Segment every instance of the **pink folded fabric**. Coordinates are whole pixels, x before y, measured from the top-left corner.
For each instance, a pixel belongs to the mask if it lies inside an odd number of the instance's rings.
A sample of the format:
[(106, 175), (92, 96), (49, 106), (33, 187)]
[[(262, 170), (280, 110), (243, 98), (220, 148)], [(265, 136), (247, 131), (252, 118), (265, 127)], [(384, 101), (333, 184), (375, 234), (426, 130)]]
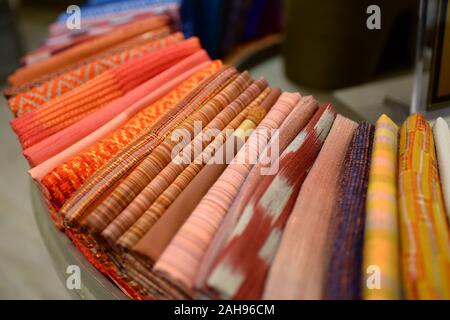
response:
[(283, 93), (274, 105), (224, 172), (208, 192), (176, 235), (155, 265), (154, 270), (172, 281), (188, 293), (192, 292), (195, 278), (203, 255), (239, 189), (256, 161), (259, 154), (268, 142), (273, 130), (277, 129), (298, 102), (300, 98), (300, 94)]
[(138, 111), (143, 105), (149, 104), (147, 96), (163, 85), (177, 76), (202, 63), (210, 60), (206, 52), (202, 50), (191, 55), (165, 71), (143, 83), (120, 98), (113, 101), (99, 110), (67, 128), (24, 150), (24, 154), (31, 166), (35, 166), (52, 157), (81, 139), (112, 119), (121, 112), (129, 108), (134, 112)]
[(60, 131), (78, 121), (135, 88), (149, 79), (157, 75), (186, 57), (201, 49), (197, 37), (186, 40), (147, 54), (111, 69), (92, 79), (80, 86), (50, 101), (43, 106), (11, 121), (11, 125), (18, 136), (23, 148), (27, 148)]
[[(156, 199), (164, 193), (166, 189), (173, 185), (178, 185), (181, 183), (175, 184), (183, 172), (185, 172), (187, 167), (195, 164), (198, 160), (192, 164), (183, 162), (182, 164), (173, 161), (161, 171), (159, 175), (148, 184), (141, 192), (101, 234), (111, 243), (113, 243), (138, 220)], [(224, 111), (231, 116), (236, 116), (249, 104), (253, 101), (267, 85), (265, 81), (258, 80), (250, 86), (231, 104)], [(203, 150), (209, 150), (216, 143), (212, 142)], [(230, 128), (236, 129), (242, 120)], [(223, 123), (224, 127), (229, 129), (229, 123)], [(191, 154), (187, 152), (182, 151), (182, 154)], [(186, 150), (192, 146), (189, 144)]]
[(266, 176), (262, 174), (265, 169), (270, 170), (270, 163), (266, 163), (266, 159), (262, 159), (262, 156), (270, 158), (273, 156), (272, 152), (283, 152), (288, 145), (305, 126), (316, 111), (318, 107), (318, 102), (311, 96), (302, 98), (295, 108), (284, 121), (279, 130), (279, 135), (273, 136), (269, 144), (263, 152), (257, 164), (253, 167), (221, 224), (205, 254), (202, 261), (196, 278), (195, 287), (197, 291), (207, 291), (205, 284), (208, 275), (209, 275), (212, 265), (228, 237), (234, 228), (244, 209), (261, 181)]
[(286, 225), (265, 286), (263, 299), (321, 299), (327, 274), (335, 225), (333, 223), (334, 215), (338, 212), (337, 208), (341, 175), (344, 165), (344, 160), (354, 132), (357, 126), (355, 122), (338, 115), (328, 136), (312, 168), (301, 189), (291, 214)]
[(205, 62), (177, 76), (171, 80), (165, 83), (145, 97), (131, 106), (90, 134), (66, 149), (30, 170), (29, 173), (35, 181), (40, 181), (47, 174), (55, 168), (91, 146), (113, 132), (129, 120), (142, 109), (148, 107), (175, 88), (184, 81), (199, 71), (206, 68), (209, 64), (209, 62)]
[(295, 203), (298, 192), (317, 156), (331, 128), (337, 113), (331, 105), (322, 105), (305, 128), (298, 134), (281, 155), (279, 161), (279, 171), (274, 175), (266, 175), (254, 191), (239, 220), (217, 258), (207, 282), (209, 287), (219, 294), (222, 299), (261, 299), (265, 279), (277, 249), (285, 224)]

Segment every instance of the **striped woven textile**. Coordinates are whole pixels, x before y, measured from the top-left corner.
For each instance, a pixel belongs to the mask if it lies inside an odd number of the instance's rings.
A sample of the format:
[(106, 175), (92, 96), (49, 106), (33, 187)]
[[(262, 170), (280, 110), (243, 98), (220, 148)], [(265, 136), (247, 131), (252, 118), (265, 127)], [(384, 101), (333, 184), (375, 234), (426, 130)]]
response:
[(303, 97), (284, 121), (279, 129), (279, 133), (272, 136), (270, 142), (259, 158), (257, 164), (253, 167), (232, 204), (206, 252), (201, 263), (195, 282), (196, 291), (207, 292), (206, 280), (209, 273), (216, 258), (228, 237), (234, 228), (248, 202), (252, 196), (254, 191), (258, 186), (267, 173), (272, 173), (269, 171), (265, 172), (265, 170), (270, 170), (272, 164), (263, 157), (270, 159), (282, 152), (305, 126), (309, 121), (318, 108), (318, 103), (312, 96)]
[(325, 284), (335, 225), (331, 224), (335, 219), (339, 193), (339, 186), (346, 153), (357, 125), (356, 123), (342, 116), (338, 115), (320, 152), (299, 193), (297, 200), (287, 223), (265, 285), (263, 299), (321, 299), (323, 296), (322, 292)]
[[(127, 232), (121, 237), (117, 243), (120, 247), (129, 248), (133, 246), (159, 221), (161, 217), (165, 217), (167, 213), (178, 216), (184, 222), (196, 206), (225, 169), (235, 155), (244, 144), (247, 137), (245, 133), (243, 135), (239, 135), (242, 131), (242, 125), (247, 123), (248, 120), (254, 122), (254, 128), (261, 121), (266, 112), (263, 112), (261, 117), (255, 116), (253, 111), (262, 108), (261, 104), (269, 98), (268, 90), (266, 89), (257, 99), (253, 101), (245, 119), (239, 124), (239, 126), (227, 140), (223, 142), (220, 148), (216, 149), (214, 155), (206, 155), (207, 159), (197, 159), (200, 164), (194, 167), (201, 171), (194, 171), (194, 177), (189, 169), (185, 170), (181, 174), (154, 202)], [(226, 149), (233, 141), (233, 150)], [(214, 159), (221, 159), (220, 164), (212, 160)], [(174, 234), (180, 228), (174, 227)], [(163, 229), (168, 232), (168, 227)], [(227, 153), (223, 150), (231, 151)]]
[(436, 147), (436, 151), (438, 162), (439, 175), (441, 184), (443, 197), (449, 221), (450, 221), (450, 131), (448, 125), (446, 121), (439, 116), (433, 127), (433, 135)]
[(164, 38), (151, 40), (146, 43), (114, 54), (92, 62), (65, 73), (27, 91), (19, 94), (8, 100), (8, 105), (15, 116), (20, 116), (23, 114), (41, 107), (50, 100), (78, 87), (83, 84), (106, 71), (122, 64), (135, 58), (140, 57), (146, 53), (151, 52), (183, 40), (183, 35), (179, 32)]
[(366, 122), (362, 122), (355, 131), (344, 162), (344, 167), (342, 175), (339, 206), (336, 221), (332, 222), (338, 227), (334, 238), (328, 273), (328, 278), (324, 295), (326, 299), (338, 300), (361, 299), (361, 283), (362, 259), (366, 210), (365, 206), (368, 183), (370, 163), (374, 133), (374, 126)]
[(78, 87), (50, 101), (40, 108), (26, 114), (19, 118), (14, 119), (10, 124), (17, 134), (23, 147), (27, 148), (74, 123), (130, 91), (147, 80), (162, 72), (179, 61), (201, 49), (197, 38), (192, 38), (147, 54), (106, 71)]
[(138, 135), (143, 133), (165, 114), (174, 108), (203, 80), (217, 71), (220, 68), (221, 62), (214, 62), (212, 65), (197, 73), (184, 82), (178, 87), (153, 104), (139, 112), (122, 127), (78, 155), (53, 170), (41, 180), (41, 184), (47, 194), (47, 197), (52, 207), (58, 210), (72, 194), (76, 190), (98, 169), (134, 139)]
[(4, 91), (4, 95), (9, 98), (11, 98), (19, 94), (30, 90), (34, 87), (38, 86), (59, 76), (65, 73), (72, 71), (85, 65), (99, 60), (115, 54), (132, 48), (136, 46), (141, 45), (149, 41), (170, 35), (170, 27), (165, 26), (151, 31), (149, 31), (134, 37), (129, 40), (120, 43), (114, 46), (75, 62), (51, 72), (44, 74), (21, 85), (13, 87), (7, 87)]
[[(204, 165), (202, 159), (197, 158), (179, 174), (173, 182), (167, 187), (162, 192), (156, 199), (160, 201), (168, 201), (167, 205), (163, 203), (161, 206), (168, 206), (167, 210), (163, 211), (161, 218), (155, 217), (153, 220), (141, 217), (145, 214), (153, 212), (149, 209), (156, 206), (151, 205), (150, 208), (137, 217), (131, 216), (134, 212), (125, 211), (104, 230), (102, 235), (107, 238), (110, 242), (117, 241), (116, 246), (124, 248), (131, 248), (152, 260), (155, 261), (154, 257), (143, 252), (158, 250), (164, 245), (160, 240), (159, 243), (153, 241), (149, 243), (143, 239), (159, 224), (164, 224), (163, 231), (166, 234), (178, 229), (176, 222), (166, 226), (163, 221), (170, 220), (172, 223), (171, 214), (173, 204), (169, 206), (171, 202), (178, 202), (179, 196), (186, 187), (190, 186), (190, 182), (195, 178), (200, 170)], [(219, 149), (222, 145), (229, 135), (230, 130), (236, 130), (246, 117), (249, 111), (249, 106), (237, 115), (212, 143), (207, 146), (205, 150)], [(138, 220), (146, 219), (149, 231), (140, 239), (133, 231), (133, 226)], [(139, 245), (144, 248), (142, 252), (136, 248)], [(184, 203), (190, 206), (193, 202), (189, 201)], [(181, 212), (175, 212), (176, 217), (177, 219)], [(131, 243), (136, 243), (136, 246), (132, 247)], [(199, 157), (203, 157), (203, 153)], [(124, 213), (128, 214), (125, 217)]]
[[(398, 132), (398, 127), (388, 116), (382, 115), (376, 122), (367, 193), (363, 259), (362, 276), (362, 299), (401, 299), (400, 268), (400, 242), (397, 198)], [(377, 286), (376, 278), (378, 270), (380, 274), (380, 286)]]
[(200, 50), (186, 58), (137, 87), (130, 91), (120, 98), (113, 101), (104, 107), (89, 115), (81, 120), (43, 140), (29, 148), (25, 149), (23, 153), (32, 166), (36, 166), (52, 158), (46, 165), (50, 170), (86, 148), (86, 143), (79, 143), (80, 147), (76, 146), (80, 140), (88, 140), (92, 144), (100, 139), (99, 136), (103, 137), (114, 130), (118, 128), (143, 108), (156, 101), (175, 87), (198, 71), (204, 68), (211, 61), (204, 50)]
[[(102, 231), (122, 210), (126, 208), (129, 204), (171, 161), (171, 156), (172, 150), (180, 143), (171, 136), (169, 136), (159, 145), (111, 192), (83, 222), (92, 232), (97, 233)], [(183, 144), (190, 145), (194, 134), (195, 121), (205, 130), (214, 128), (214, 123), (210, 127), (210, 122), (230, 103), (240, 95), (251, 83), (251, 78), (248, 72), (244, 72), (229, 84), (219, 93), (204, 105), (197, 110), (176, 129), (179, 130), (185, 130), (182, 134), (189, 134), (191, 139), (184, 139)], [(196, 141), (201, 141), (202, 136), (204, 131), (199, 131), (199, 137)]]
[(259, 152), (264, 148), (270, 138), (272, 131), (278, 128), (300, 99), (300, 94), (283, 93), (246, 143), (224, 172), (211, 188), (178, 232), (155, 265), (154, 270), (165, 276), (182, 289), (188, 292), (192, 292), (195, 278), (203, 255), (239, 189), (258, 157)]
[[(188, 183), (186, 176), (187, 172), (187, 167), (197, 165), (198, 161), (194, 161), (194, 163), (186, 163), (183, 157), (183, 161), (172, 161), (163, 171), (145, 187), (142, 191), (120, 214), (102, 233), (102, 236), (106, 238), (110, 243), (115, 243), (118, 238), (132, 225), (167, 188), (173, 183), (181, 189), (181, 183)], [(226, 125), (222, 131), (228, 129), (236, 129), (246, 116), (249, 111), (244, 109), (260, 92), (267, 85), (265, 81), (257, 81), (246, 89), (242, 94), (223, 111), (225, 120), (221, 125)], [(210, 144), (220, 143), (221, 134)], [(202, 153), (211, 149), (208, 145)], [(232, 117), (234, 114), (234, 119), (230, 122), (228, 117)], [(183, 155), (186, 150), (182, 150)], [(189, 156), (192, 157), (188, 149)]]
[(449, 227), (443, 202), (437, 166), (433, 136), (429, 123), (422, 115), (416, 114), (407, 118), (400, 129), (398, 196), (400, 219), (401, 243), (401, 261), (403, 282), (406, 299), (450, 299), (450, 240)]
[(118, 28), (115, 32), (107, 34), (64, 51), (36, 64), (20, 68), (8, 78), (9, 84), (14, 87), (21, 85), (45, 74), (64, 67), (89, 56), (98, 53), (115, 45), (138, 35), (167, 25), (169, 21), (167, 16), (163, 16), (153, 17), (143, 20)]
[(265, 280), (275, 254), (286, 222), (295, 203), (300, 188), (315, 160), (331, 128), (337, 113), (331, 105), (324, 105), (319, 108), (305, 128), (296, 136), (280, 156), (278, 172), (274, 175), (268, 175), (263, 178), (254, 192), (235, 227), (227, 240), (211, 270), (207, 283), (222, 299), (257, 299), (261, 298)]
[[(217, 69), (220, 65), (220, 61), (216, 61), (213, 65), (203, 72), (196, 76), (203, 78), (203, 82), (193, 81), (188, 81), (185, 86), (178, 87), (193, 90), (182, 93), (188, 94), (181, 99), (177, 98), (181, 92), (176, 90), (174, 92), (175, 96), (169, 95), (177, 100), (166, 100), (165, 102), (170, 109), (155, 122), (150, 125), (145, 122), (143, 129), (139, 131), (139, 135), (135, 136), (128, 146), (119, 152), (98, 170), (86, 181), (60, 210), (60, 214), (65, 216), (67, 224), (72, 224), (92, 210), (95, 206), (97, 200), (107, 195), (113, 186), (122, 179), (125, 174), (148, 155), (157, 145), (163, 141), (165, 137), (191, 114), (195, 110), (205, 103), (221, 90), (224, 86), (236, 76), (237, 72), (234, 68), (229, 67), (225, 67), (217, 72)], [(154, 110), (155, 106), (151, 106), (148, 110)], [(205, 79), (203, 77), (214, 74)], [(191, 80), (199, 79), (196, 77)]]

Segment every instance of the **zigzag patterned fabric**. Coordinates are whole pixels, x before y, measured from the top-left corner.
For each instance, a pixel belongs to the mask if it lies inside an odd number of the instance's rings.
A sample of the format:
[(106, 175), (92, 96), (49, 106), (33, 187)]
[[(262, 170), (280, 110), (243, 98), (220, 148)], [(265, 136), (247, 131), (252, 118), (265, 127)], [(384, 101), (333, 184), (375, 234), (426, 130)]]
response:
[(58, 210), (72, 194), (76, 190), (99, 168), (114, 155), (152, 124), (165, 113), (172, 108), (188, 94), (197, 84), (220, 68), (221, 63), (215, 62), (208, 68), (199, 72), (184, 82), (178, 87), (152, 105), (144, 109), (129, 121), (121, 128), (77, 156), (61, 165), (56, 168), (42, 179), (41, 184), (48, 192), (48, 200), (52, 207)]
[(184, 58), (200, 50), (200, 45), (197, 38), (191, 38), (147, 54), (111, 69), (88, 81), (77, 88), (66, 93), (48, 102), (42, 107), (13, 120), (11, 124), (25, 149), (62, 130), (130, 91), (149, 79), (155, 76)]
[(155, 51), (161, 48), (180, 41), (184, 38), (181, 33), (176, 33), (161, 39), (151, 40), (145, 44), (115, 54), (95, 61), (63, 74), (38, 86), (36, 86), (26, 92), (20, 93), (8, 100), (9, 107), (16, 117), (41, 107), (50, 100), (78, 87), (83, 84), (106, 71), (149, 52)]

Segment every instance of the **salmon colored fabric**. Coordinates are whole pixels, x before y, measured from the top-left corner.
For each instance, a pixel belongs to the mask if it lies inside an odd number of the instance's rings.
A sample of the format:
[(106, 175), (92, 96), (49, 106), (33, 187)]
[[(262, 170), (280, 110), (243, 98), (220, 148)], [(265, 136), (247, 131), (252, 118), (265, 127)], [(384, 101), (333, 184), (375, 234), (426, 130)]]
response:
[(295, 137), (307, 124), (318, 108), (318, 103), (312, 96), (302, 98), (294, 109), (284, 121), (279, 130), (279, 134), (272, 137), (270, 142), (258, 160), (258, 163), (253, 167), (232, 204), (206, 252), (201, 264), (196, 280), (195, 286), (198, 291), (208, 292), (208, 290), (205, 284), (213, 264), (239, 219), (245, 207), (263, 178), (266, 176), (262, 173), (269, 173), (271, 168), (275, 163), (271, 163), (267, 160), (272, 159), (282, 153)]
[(322, 299), (328, 269), (333, 236), (336, 227), (333, 223), (339, 199), (340, 183), (346, 153), (358, 124), (342, 116), (338, 115), (319, 154), (302, 186), (293, 209), (282, 234), (280, 243), (267, 278), (262, 299)]
[[(225, 155), (230, 161), (223, 160), (219, 163), (210, 164), (199, 159), (195, 163), (191, 164), (176, 178), (174, 182), (155, 199), (140, 216), (132, 226), (120, 237), (116, 243), (119, 247), (130, 248), (135, 245), (140, 238), (150, 229), (151, 229), (161, 216), (165, 215), (167, 208), (175, 201), (185, 193), (196, 191), (196, 195), (189, 198), (190, 204), (185, 206), (183, 210), (189, 210), (188, 208), (195, 208), (195, 205), (207, 191), (220, 175), (245, 141), (245, 131), (242, 138), (236, 134), (242, 132), (242, 124), (249, 122), (244, 119), (235, 132), (221, 146), (213, 145), (214, 151), (208, 146), (205, 150), (208, 152), (213, 151), (219, 154), (219, 158), (223, 154), (222, 150), (231, 141), (235, 147), (233, 151)], [(248, 111), (247, 120), (252, 116), (253, 112), (260, 102), (270, 89), (266, 89), (251, 104), (251, 110)], [(188, 212), (177, 212), (181, 215), (187, 216)], [(207, 157), (215, 158), (217, 154), (212, 155), (209, 153)], [(152, 190), (146, 189), (147, 193)]]
[[(178, 141), (169, 136), (159, 145), (118, 185), (86, 219), (86, 223), (90, 229), (97, 232), (103, 230), (122, 210), (126, 208), (131, 201), (165, 168), (172, 160), (171, 156), (172, 150), (176, 147), (185, 147), (183, 144), (189, 145), (194, 137), (194, 123), (201, 124), (202, 129), (206, 130), (211, 128), (210, 123), (217, 115), (243, 91), (251, 84), (251, 78), (248, 72), (244, 72), (229, 84), (224, 89), (196, 111), (177, 128), (177, 130), (184, 130), (182, 134), (187, 134), (191, 139), (185, 139), (181, 146)], [(202, 131), (198, 134), (202, 137)], [(196, 141), (205, 142), (198, 139)]]
[(110, 69), (148, 53), (177, 42), (183, 40), (182, 34), (177, 33), (164, 38), (153, 40), (148, 42), (89, 63), (63, 74), (32, 88), (25, 92), (19, 94), (8, 100), (8, 106), (16, 117), (41, 107), (50, 100), (78, 87), (84, 83)]
[(204, 79), (215, 72), (220, 68), (221, 62), (214, 62), (211, 66), (197, 73), (184, 82), (155, 103), (144, 109), (137, 114), (122, 127), (92, 146), (88, 149), (75, 157), (54, 169), (42, 179), (41, 183), (49, 202), (55, 209), (59, 209), (72, 194), (75, 190), (101, 166), (139, 134), (149, 127), (163, 115), (170, 110)]
[(231, 204), (241, 185), (244, 181), (260, 153), (268, 142), (272, 133), (271, 130), (278, 128), (300, 99), (300, 94), (283, 93), (252, 135), (220, 177), (214, 184), (172, 240), (155, 265), (154, 270), (165, 276), (188, 293), (192, 292), (196, 275), (202, 258), (221, 222)]
[[(30, 147), (24, 150), (24, 155), (32, 166), (38, 165), (43, 162), (74, 144), (117, 116), (122, 112), (126, 110), (128, 115), (133, 115), (143, 107), (154, 102), (163, 94), (168, 92), (168, 88), (172, 89), (174, 84), (178, 84), (192, 74), (192, 69), (210, 60), (205, 51), (201, 50), (184, 59), (180, 62), (127, 93), (120, 98), (113, 101), (104, 107), (88, 116), (76, 123)], [(155, 94), (159, 92), (159, 96)]]
[(76, 225), (91, 212), (98, 205), (102, 198), (108, 195), (121, 180), (126, 177), (129, 172), (158, 146), (165, 138), (169, 134), (188, 117), (191, 113), (209, 100), (216, 94), (230, 81), (237, 75), (237, 71), (233, 67), (225, 66), (219, 70), (221, 65), (219, 60), (211, 66), (218, 69), (208, 70), (212, 73), (200, 82), (195, 83), (192, 89), (186, 92), (186, 94), (173, 105), (173, 100), (170, 109), (149, 126), (145, 126), (130, 142), (126, 148), (122, 148), (117, 154), (113, 156), (80, 187), (76, 191), (64, 205), (60, 211), (60, 215), (64, 217), (67, 223), (71, 225)]
[(107, 71), (69, 92), (50, 101), (44, 106), (13, 120), (11, 124), (25, 149), (76, 122), (116, 99), (122, 96), (150, 78), (162, 72), (169, 67), (200, 49), (198, 38), (192, 38), (154, 52), (148, 53), (141, 57)]
[(45, 82), (50, 81), (55, 78), (60, 76), (65, 73), (72, 71), (85, 65), (107, 57), (123, 51), (128, 50), (136, 46), (141, 45), (149, 41), (170, 35), (170, 27), (164, 26), (144, 33), (132, 38), (131, 39), (120, 43), (110, 48), (108, 48), (96, 54), (91, 55), (85, 58), (70, 64), (64, 67), (40, 76), (19, 86), (13, 87), (7, 87), (4, 92), (6, 97), (11, 98), (19, 94), (30, 90), (34, 87), (42, 85)]
[(11, 86), (17, 86), (34, 79), (40, 76), (66, 66), (89, 56), (97, 53), (130, 38), (134, 37), (147, 31), (153, 30), (168, 24), (169, 20), (167, 16), (159, 16), (150, 18), (145, 20), (139, 21), (117, 29), (116, 31), (86, 42), (55, 55), (48, 59), (32, 65), (18, 69), (15, 73), (8, 78), (8, 81)]

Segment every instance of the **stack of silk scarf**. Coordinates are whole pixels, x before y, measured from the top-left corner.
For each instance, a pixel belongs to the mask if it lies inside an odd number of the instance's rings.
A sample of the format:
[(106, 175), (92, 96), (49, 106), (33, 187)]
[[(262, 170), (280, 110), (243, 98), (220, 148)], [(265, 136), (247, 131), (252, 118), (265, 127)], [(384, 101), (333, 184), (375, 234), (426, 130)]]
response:
[[(320, 104), (314, 97), (283, 91), (217, 60), (211, 60), (195, 37), (187, 38), (174, 27), (173, 1), (141, 1), (87, 5), (83, 40), (71, 34), (69, 44), (54, 49), (45, 42), (42, 48), (27, 56), (27, 64), (10, 76), (6, 97), (14, 118), (11, 123), (30, 165), (29, 173), (39, 188), (55, 224), (96, 268), (133, 299), (173, 299), (196, 298), (249, 299), (450, 299), (450, 132), (446, 122), (438, 118), (433, 127), (422, 115), (412, 115), (399, 127), (383, 114), (375, 124), (355, 122), (337, 113), (331, 104)], [(63, 15), (50, 29), (50, 39), (67, 32), (61, 25), (67, 17)], [(128, 22), (112, 26), (113, 19)], [(36, 59), (35, 53), (47, 52)]]

